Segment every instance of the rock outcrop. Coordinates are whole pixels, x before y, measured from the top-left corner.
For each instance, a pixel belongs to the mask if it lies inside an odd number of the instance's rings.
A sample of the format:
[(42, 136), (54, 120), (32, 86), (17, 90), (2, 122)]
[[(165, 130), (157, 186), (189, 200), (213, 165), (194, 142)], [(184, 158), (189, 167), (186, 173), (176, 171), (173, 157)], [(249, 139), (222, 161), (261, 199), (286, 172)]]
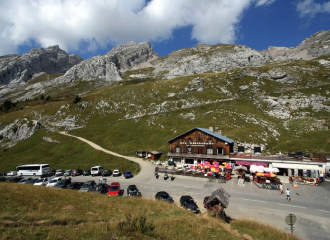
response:
[(14, 86), (26, 83), (35, 73), (45, 72), (49, 74), (65, 73), (69, 69), (83, 60), (80, 56), (73, 54), (71, 55), (60, 49), (58, 45), (52, 46), (45, 49), (33, 49), (29, 52), (22, 55), (7, 55), (0, 58), (0, 85), (5, 85), (9, 84)]
[(179, 50), (172, 53), (162, 62), (157, 62), (156, 66), (159, 71), (169, 71), (163, 78), (170, 79), (181, 76), (185, 76), (209, 72), (223, 72), (237, 67), (256, 66), (261, 66), (271, 61), (270, 57), (267, 53), (258, 51), (245, 46), (233, 45), (226, 45), (222, 44), (213, 46), (205, 44), (197, 44), (194, 48)]
[(330, 31), (321, 31), (314, 34), (309, 38), (306, 38), (301, 44), (296, 47), (289, 48), (283, 47), (268, 47), (268, 51), (271, 57), (272, 57), (278, 61), (290, 59), (300, 59), (305, 60), (314, 58), (330, 54)]
[(0, 142), (3, 140), (7, 140), (15, 142), (23, 140), (28, 138), (34, 134), (34, 132), (38, 130), (41, 126), (40, 122), (36, 120), (30, 121), (25, 118), (21, 119), (16, 119), (13, 123), (8, 125), (4, 127), (0, 130), (0, 135), (1, 137)]
[(113, 49), (105, 55), (93, 57), (78, 64), (72, 68), (64, 75), (54, 80), (61, 83), (72, 82), (78, 79), (89, 81), (97, 79), (101, 79), (108, 82), (114, 82), (122, 80), (120, 73), (126, 70), (155, 58), (158, 57), (151, 47), (149, 42), (137, 43), (133, 42), (129, 42), (129, 43), (121, 45)]

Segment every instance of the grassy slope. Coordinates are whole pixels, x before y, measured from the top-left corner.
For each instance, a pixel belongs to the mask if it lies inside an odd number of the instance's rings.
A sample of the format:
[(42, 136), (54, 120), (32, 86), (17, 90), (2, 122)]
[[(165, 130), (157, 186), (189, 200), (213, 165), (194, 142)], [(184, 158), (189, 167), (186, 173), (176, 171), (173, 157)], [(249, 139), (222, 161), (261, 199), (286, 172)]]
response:
[[(79, 140), (56, 133), (47, 132), (42, 129), (35, 133), (32, 137), (27, 140), (18, 142), (14, 147), (1, 150), (0, 159), (0, 170), (5, 171), (14, 170), (16, 166), (24, 164), (39, 163), (46, 163), (50, 164), (52, 169), (74, 169), (79, 168), (84, 170), (96, 165), (101, 165), (106, 169), (118, 169), (122, 171), (131, 170), (133, 174), (139, 172), (140, 168), (137, 163), (128, 161), (124, 159), (120, 158), (95, 150), (85, 143), (84, 143)], [(51, 143), (43, 140), (43, 137), (48, 137), (60, 142), (60, 144), (56, 143)]]
[[(69, 190), (56, 189), (16, 184), (0, 183), (2, 194), (0, 200), (0, 239), (120, 239), (227, 239), (244, 239), (248, 234), (254, 239), (274, 239), (293, 240), (297, 238), (271, 227), (248, 221), (234, 220), (230, 226), (205, 214), (201, 216), (197, 216), (179, 207), (161, 202), (143, 199), (125, 197), (121, 198), (85, 193), (80, 193)], [(155, 227), (152, 231), (141, 232), (130, 229), (120, 232), (117, 227), (119, 222), (126, 222), (126, 214), (131, 214), (133, 220), (143, 216), (147, 219), (147, 223)]]

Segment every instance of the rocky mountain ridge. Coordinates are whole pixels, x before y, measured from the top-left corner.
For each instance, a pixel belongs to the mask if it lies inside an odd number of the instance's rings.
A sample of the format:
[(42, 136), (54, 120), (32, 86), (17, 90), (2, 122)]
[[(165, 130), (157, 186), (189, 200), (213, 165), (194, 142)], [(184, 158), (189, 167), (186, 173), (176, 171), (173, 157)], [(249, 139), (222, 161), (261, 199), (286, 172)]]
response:
[(72, 67), (77, 64), (83, 60), (80, 56), (73, 54), (68, 54), (64, 51), (60, 49), (58, 45), (54, 45), (56, 46), (51, 46), (45, 49), (33, 49), (29, 52), (21, 55), (7, 55), (0, 58), (0, 85), (10, 85), (15, 86), (23, 84), (27, 82), (33, 75), (37, 73), (44, 72), (51, 74), (64, 73)]

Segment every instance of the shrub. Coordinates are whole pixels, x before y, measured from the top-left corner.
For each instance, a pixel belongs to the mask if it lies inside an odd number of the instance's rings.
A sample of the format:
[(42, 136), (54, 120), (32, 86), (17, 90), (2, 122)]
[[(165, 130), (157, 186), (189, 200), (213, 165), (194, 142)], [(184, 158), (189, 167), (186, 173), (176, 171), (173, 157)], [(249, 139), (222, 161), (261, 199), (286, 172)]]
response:
[(136, 237), (142, 234), (142, 235), (146, 235), (151, 236), (155, 227), (152, 223), (148, 223), (145, 214), (143, 214), (140, 216), (132, 218), (133, 217), (129, 214), (127, 215), (126, 216), (126, 221), (119, 222), (117, 228), (122, 235), (130, 236), (132, 237)]
[(75, 104), (81, 101), (81, 97), (80, 97), (77, 95), (74, 100), (73, 103)]

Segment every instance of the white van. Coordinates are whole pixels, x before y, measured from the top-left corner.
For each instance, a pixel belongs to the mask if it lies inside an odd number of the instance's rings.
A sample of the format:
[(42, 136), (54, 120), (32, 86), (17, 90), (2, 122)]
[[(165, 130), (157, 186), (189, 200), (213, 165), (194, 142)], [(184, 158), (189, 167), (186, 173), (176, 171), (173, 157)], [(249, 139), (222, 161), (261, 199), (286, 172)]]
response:
[(17, 171), (11, 171), (7, 173), (7, 176), (16, 176), (17, 175)]
[(97, 176), (102, 174), (103, 168), (102, 166), (95, 166), (91, 168), (91, 174), (92, 178), (93, 176)]
[(57, 177), (52, 179), (51, 179), (46, 186), (47, 187), (53, 187), (61, 180), (63, 179), (61, 177)]

